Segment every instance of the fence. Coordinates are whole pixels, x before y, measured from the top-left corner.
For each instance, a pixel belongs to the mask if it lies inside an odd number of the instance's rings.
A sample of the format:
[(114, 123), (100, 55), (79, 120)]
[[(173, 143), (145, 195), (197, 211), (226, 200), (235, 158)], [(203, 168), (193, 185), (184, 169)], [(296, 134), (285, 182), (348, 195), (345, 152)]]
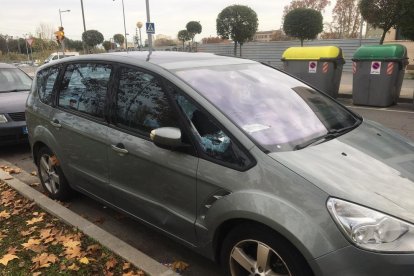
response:
[[(300, 46), (300, 41), (275, 41), (273, 42), (253, 42), (245, 43), (242, 48), (242, 57), (266, 63), (272, 66), (278, 67), (282, 67), (281, 57), (283, 53), (287, 48), (295, 46)], [(343, 70), (346, 71), (352, 71), (352, 63), (351, 59), (357, 48), (360, 48), (360, 39), (333, 39), (331, 40), (323, 40), (305, 41), (304, 46), (337, 46), (342, 49), (346, 63)], [(223, 44), (202, 44), (198, 46), (198, 52), (207, 52), (222, 55), (233, 56), (234, 46), (233, 44)], [(366, 45), (379, 44), (379, 39), (363, 39), (361, 44)], [(238, 47), (237, 54), (239, 57), (239, 52), (240, 48)]]

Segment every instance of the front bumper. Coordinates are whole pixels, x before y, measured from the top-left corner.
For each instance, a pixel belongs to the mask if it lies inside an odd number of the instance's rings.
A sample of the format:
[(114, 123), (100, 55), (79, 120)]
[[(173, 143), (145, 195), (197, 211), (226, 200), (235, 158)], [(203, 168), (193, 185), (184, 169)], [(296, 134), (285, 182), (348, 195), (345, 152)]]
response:
[(309, 263), (313, 270), (315, 275), (328, 275), (343, 276), (347, 275), (358, 276), (367, 276), (372, 275), (379, 276), (400, 275), (398, 276), (413, 275), (414, 271), (414, 254), (394, 254), (376, 253), (362, 250), (353, 246), (348, 246), (318, 258)]
[(11, 121), (13, 122), (3, 123), (5, 124), (0, 124), (0, 146), (16, 144), (23, 143), (27, 143), (28, 139), (26, 123), (25, 121), (21, 121), (17, 122)]

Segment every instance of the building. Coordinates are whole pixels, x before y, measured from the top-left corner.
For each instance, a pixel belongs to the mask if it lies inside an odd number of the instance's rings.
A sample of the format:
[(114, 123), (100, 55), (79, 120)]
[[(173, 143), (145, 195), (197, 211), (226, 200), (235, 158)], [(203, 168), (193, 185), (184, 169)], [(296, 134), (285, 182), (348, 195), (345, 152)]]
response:
[(272, 40), (272, 36), (277, 32), (274, 30), (270, 30), (272, 31), (264, 31), (256, 32), (253, 39), (254, 42), (270, 42)]

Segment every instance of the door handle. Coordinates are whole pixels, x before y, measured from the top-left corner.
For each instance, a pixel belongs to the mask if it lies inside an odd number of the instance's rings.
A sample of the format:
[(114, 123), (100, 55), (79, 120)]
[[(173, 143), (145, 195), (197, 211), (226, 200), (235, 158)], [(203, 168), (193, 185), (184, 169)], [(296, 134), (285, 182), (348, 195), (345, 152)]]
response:
[(50, 120), (50, 124), (55, 127), (57, 128), (61, 128), (62, 126), (59, 121), (60, 120), (54, 119), (51, 121)]
[(112, 150), (113, 150), (118, 153), (123, 154), (128, 154), (128, 150), (124, 148), (124, 145), (122, 144), (118, 144), (116, 145), (111, 145)]

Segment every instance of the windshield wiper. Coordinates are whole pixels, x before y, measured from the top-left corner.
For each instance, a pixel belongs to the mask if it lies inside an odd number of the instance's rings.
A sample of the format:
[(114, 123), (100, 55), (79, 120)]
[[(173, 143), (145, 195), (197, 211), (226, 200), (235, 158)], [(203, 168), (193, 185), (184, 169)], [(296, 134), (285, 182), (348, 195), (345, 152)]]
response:
[(338, 137), (350, 131), (358, 126), (362, 121), (360, 120), (356, 120), (356, 121), (353, 125), (349, 126), (339, 129), (333, 129), (329, 130), (326, 134), (313, 138), (310, 140), (299, 144), (294, 147), (293, 150), (299, 150), (305, 148), (314, 144), (325, 142)]

